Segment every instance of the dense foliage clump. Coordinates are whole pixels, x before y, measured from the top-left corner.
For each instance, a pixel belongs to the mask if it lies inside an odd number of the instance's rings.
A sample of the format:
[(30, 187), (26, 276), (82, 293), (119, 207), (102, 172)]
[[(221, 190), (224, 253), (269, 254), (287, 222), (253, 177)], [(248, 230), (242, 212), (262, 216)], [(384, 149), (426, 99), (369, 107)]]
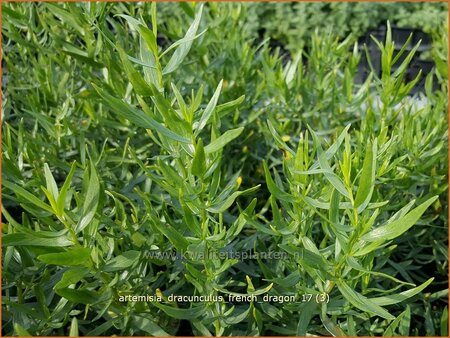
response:
[[(445, 4), (350, 4), (128, 3), (2, 3), (2, 54), (3, 70), (2, 131), (2, 323), (3, 335), (81, 335), (85, 336), (180, 335), (226, 336), (235, 335), (448, 335), (448, 247), (447, 17)], [(430, 34), (433, 44), (427, 55), (436, 66), (426, 75), (407, 76), (411, 63), (421, 46), (421, 41), (394, 41), (390, 24), (407, 25), (406, 14), (438, 13), (418, 28)], [(384, 39), (372, 39), (380, 56), (379, 72), (369, 63), (371, 50), (357, 44), (363, 32), (382, 22), (387, 26)], [(325, 26), (324, 14), (342, 29), (332, 34)], [(372, 69), (361, 79), (359, 66), (366, 59)], [(357, 21), (359, 11), (366, 13), (368, 18)]]

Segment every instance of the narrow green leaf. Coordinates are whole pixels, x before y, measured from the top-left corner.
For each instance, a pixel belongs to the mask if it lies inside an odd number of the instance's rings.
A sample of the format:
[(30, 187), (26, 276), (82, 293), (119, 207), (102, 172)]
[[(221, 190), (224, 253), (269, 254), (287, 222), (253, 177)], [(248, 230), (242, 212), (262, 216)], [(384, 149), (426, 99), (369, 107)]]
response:
[[(341, 133), (336, 140), (325, 152), (325, 158), (326, 160), (330, 160), (336, 153), (342, 143), (347, 135), (348, 135), (348, 131), (352, 124), (348, 124)], [(316, 161), (310, 168), (310, 170), (316, 169), (319, 168), (319, 161)]]
[(77, 318), (75, 317), (73, 317), (71, 323), (69, 334), (69, 337), (77, 337), (79, 336), (78, 323)]
[(241, 104), (245, 99), (245, 95), (243, 95), (238, 98), (234, 100), (221, 104), (216, 106), (216, 111), (218, 115), (219, 113), (220, 118), (224, 117), (227, 113), (231, 111)]
[(128, 15), (120, 14), (115, 15), (121, 17), (126, 20), (130, 27), (139, 32), (149, 48), (155, 57), (156, 55), (157, 57), (158, 53), (156, 38), (153, 32), (145, 26), (145, 24), (138, 20)]
[(105, 271), (109, 272), (122, 270), (129, 269), (137, 262), (140, 256), (140, 251), (131, 250), (127, 251), (122, 254), (117, 256), (112, 259), (104, 266), (102, 270)]
[(203, 112), (197, 127), (196, 126), (196, 131), (195, 135), (197, 136), (206, 125), (210, 118), (217, 104), (221, 90), (223, 82), (223, 80), (221, 80), (212, 97), (207, 106)]
[(448, 307), (446, 306), (443, 311), (442, 314), (440, 321), (440, 332), (441, 336), (448, 336)]
[(7, 188), (11, 190), (17, 195), (25, 199), (24, 200), (23, 202), (28, 202), (33, 204), (41, 209), (42, 209), (51, 213), (53, 213), (53, 209), (49, 205), (45, 203), (29, 192), (27, 191), (23, 188), (13, 183), (9, 182), (5, 180), (6, 181), (2, 181), (2, 185)]
[(413, 284), (404, 282), (388, 274), (387, 274), (380, 272), (370, 270), (365, 268), (353, 257), (347, 257), (346, 260), (348, 266), (355, 270), (363, 272), (368, 274), (372, 274), (376, 276), (379, 276), (390, 279), (396, 282), (396, 283), (403, 284), (413, 285), (414, 286)]
[(163, 75), (171, 73), (179, 67), (184, 59), (188, 53), (193, 43), (194, 38), (197, 32), (200, 22), (202, 16), (203, 4), (200, 4), (199, 8), (197, 12), (194, 20), (186, 33), (182, 43), (178, 45), (178, 46), (168, 63), (163, 70)]
[(241, 191), (237, 191), (233, 193), (229, 196), (223, 201), (215, 202), (208, 208), (206, 209), (210, 212), (215, 213), (221, 213), (225, 211), (232, 205), (236, 198), (240, 196), (241, 195), (256, 191), (258, 189), (259, 189), (260, 185)]
[(96, 326), (93, 330), (90, 331), (85, 334), (86, 337), (99, 336), (103, 336), (108, 335), (104, 333), (111, 328), (113, 326), (115, 318), (113, 318), (109, 320), (100, 325)]
[[(206, 32), (206, 29), (196, 35), (188, 37), (185, 36), (185, 37), (175, 42), (170, 46), (162, 53), (161, 52), (160, 58), (162, 58), (162, 57), (173, 49), (174, 49), (179, 46), (186, 43), (191, 42), (201, 36)], [(168, 73), (162, 73), (165, 75)]]
[(227, 144), (236, 138), (241, 134), (244, 129), (244, 127), (239, 127), (239, 128), (228, 130), (226, 132), (210, 143), (204, 148), (205, 153), (212, 153), (216, 152), (220, 150)]
[(93, 304), (99, 300), (99, 295), (95, 292), (90, 290), (84, 289), (76, 289), (64, 288), (62, 289), (55, 289), (56, 294), (67, 299), (69, 301), (76, 304)]
[(85, 267), (79, 267), (75, 266), (65, 271), (62, 277), (59, 282), (55, 284), (54, 289), (58, 289), (65, 288), (80, 281), (82, 279), (89, 273), (89, 270)]
[(401, 302), (419, 293), (432, 283), (434, 279), (434, 277), (432, 277), (422, 284), (417, 287), (398, 293), (393, 294), (391, 295), (373, 298), (371, 298), (371, 301), (375, 304), (382, 306), (396, 304)]
[(233, 239), (240, 234), (242, 230), (246, 223), (246, 217), (250, 217), (250, 216), (254, 210), (257, 202), (257, 198), (254, 198), (244, 211), (242, 211), (238, 217), (228, 229), (226, 235), (226, 239)]
[(74, 161), (71, 168), (69, 173), (61, 189), (59, 196), (57, 200), (57, 204), (58, 216), (62, 216), (62, 215), (64, 211), (64, 207), (66, 200), (67, 193), (71, 183), (72, 178), (75, 172), (76, 166), (76, 162)]
[[(411, 324), (411, 310), (409, 305), (406, 305), (406, 310), (403, 312), (405, 312), (400, 323), (399, 330), (399, 334), (402, 336), (409, 336)], [(448, 336), (445, 334), (441, 335), (444, 336)]]
[(270, 192), (276, 199), (281, 200), (287, 202), (296, 203), (296, 199), (291, 195), (285, 192), (278, 187), (273, 180), (267, 165), (265, 161), (263, 161), (263, 164), (265, 175), (267, 186)]
[(431, 204), (435, 202), (438, 196), (434, 196), (411, 211), (402, 217), (392, 222), (385, 225), (381, 226), (362, 236), (361, 240), (368, 242), (372, 242), (382, 240), (387, 241), (395, 238), (399, 236), (405, 232), (415, 224), (420, 218), (425, 211)]
[(186, 251), (189, 244), (188, 240), (179, 232), (171, 226), (167, 224), (161, 224), (160, 220), (155, 220), (153, 223), (158, 230), (173, 244), (176, 249), (182, 251), (180, 252), (184, 252)]
[(327, 331), (331, 333), (334, 336), (342, 337), (343, 336), (347, 336), (345, 332), (332, 320), (325, 315), (321, 315), (321, 320), (323, 324)]
[(92, 84), (99, 94), (112, 109), (119, 115), (129, 120), (138, 126), (149, 129), (151, 129), (173, 140), (189, 144), (192, 142), (188, 139), (179, 135), (168, 129), (141, 111), (118, 99), (110, 95), (105, 91), (99, 87), (94, 84)]
[(196, 176), (201, 177), (203, 176), (206, 170), (206, 162), (205, 151), (203, 147), (203, 142), (201, 138), (200, 138), (197, 143), (193, 160), (192, 162), (191, 173)]
[(32, 335), (19, 324), (18, 323), (14, 323), (14, 330), (17, 336), (21, 337), (32, 336)]
[(204, 306), (199, 306), (186, 309), (182, 308), (177, 308), (169, 306), (156, 302), (152, 303), (152, 304), (162, 310), (168, 315), (172, 318), (179, 319), (191, 320), (200, 318), (205, 312)]
[(342, 294), (352, 305), (365, 312), (377, 315), (383, 318), (392, 320), (396, 318), (390, 314), (384, 309), (380, 306), (375, 303), (371, 300), (360, 294), (347, 285), (344, 281), (341, 280), (337, 282), (338, 288)]
[(317, 148), (318, 159), (320, 168), (324, 170), (324, 175), (326, 179), (330, 182), (332, 186), (344, 196), (350, 198), (349, 192), (341, 180), (333, 171), (329, 164), (325, 154), (323, 150), (319, 140), (316, 134), (312, 129), (308, 127), (313, 137), (313, 140)]
[(328, 269), (327, 261), (323, 257), (323, 256), (307, 249), (298, 247), (291, 244), (279, 244), (279, 247), (295, 257), (295, 259), (301, 261), (302, 263), (314, 268), (322, 269)]
[(92, 264), (90, 256), (91, 254), (91, 248), (76, 248), (65, 252), (44, 254), (37, 257), (37, 259), (45, 263), (54, 265), (63, 266), (72, 266), (81, 265), (89, 267)]
[(45, 163), (44, 166), (44, 171), (46, 182), (47, 189), (51, 194), (53, 198), (56, 201), (58, 199), (59, 193), (57, 185), (55, 180), (51, 172), (47, 163)]
[(193, 121), (190, 121), (190, 115), (188, 112), (187, 106), (181, 94), (178, 89), (174, 83), (171, 83), (171, 86), (174, 93), (182, 114), (187, 122), (191, 123)]
[(171, 336), (167, 332), (162, 329), (159, 325), (152, 320), (148, 318), (147, 318), (137, 315), (138, 316), (133, 316), (133, 323), (134, 323), (133, 327), (146, 333), (152, 336), (158, 336), (156, 337), (165, 336)]
[(251, 307), (249, 306), (246, 310), (239, 312), (241, 313), (235, 313), (239, 311), (236, 311), (236, 309), (234, 310), (232, 315), (227, 316), (224, 320), (226, 324), (231, 325), (235, 325), (241, 322), (247, 318), (250, 312)]
[(44, 3), (44, 5), (48, 8), (50, 12), (60, 19), (63, 23), (68, 25), (68, 26), (73, 28), (83, 35), (85, 34), (85, 31), (83, 27), (82, 22), (80, 22), (79, 17), (76, 16), (56, 4), (52, 3)]
[(158, 49), (152, 51), (153, 45), (152, 47), (153, 42), (152, 41), (154, 34), (146, 34), (145, 31), (141, 31), (141, 36), (139, 40), (140, 45), (139, 54), (141, 59), (144, 63), (149, 65), (151, 67), (144, 67), (143, 70), (144, 74), (144, 78), (149, 84), (153, 84), (159, 93), (163, 91), (162, 84), (162, 75), (161, 68), (158, 57)]
[(355, 199), (355, 206), (359, 212), (365, 209), (370, 202), (374, 187), (376, 166), (377, 148), (377, 140), (376, 138), (372, 145), (369, 143), (366, 148), (367, 149), (366, 154), (364, 161), (362, 170), (360, 176), (358, 190)]
[(407, 311), (408, 310), (405, 310), (391, 322), (392, 323), (388, 326), (383, 334), (384, 337), (391, 337), (395, 335), (395, 331), (399, 326), (404, 316), (406, 315)]
[(90, 177), (89, 182), (88, 189), (84, 198), (84, 202), (82, 210), (82, 216), (76, 227), (76, 233), (81, 231), (88, 226), (94, 217), (97, 209), (99, 199), (100, 191), (100, 185), (94, 164), (91, 161), (90, 172)]
[(137, 94), (138, 94), (144, 97), (152, 95), (152, 91), (148, 84), (146, 83), (144, 79), (139, 73), (133, 66), (129, 60), (127, 55), (121, 46), (117, 45), (116, 47), (128, 78)]
[(270, 120), (267, 120), (267, 123), (269, 130), (273, 137), (277, 146), (282, 149), (285, 150), (289, 151), (292, 155), (295, 155), (295, 152), (283, 141), (278, 133)]
[(306, 303), (301, 305), (300, 315), (299, 318), (297, 326), (297, 330), (296, 335), (299, 336), (306, 336), (307, 331), (311, 320), (317, 310), (317, 303), (313, 302), (308, 302)]
[(61, 247), (72, 246), (73, 242), (66, 236), (60, 236), (55, 238), (43, 237), (26, 233), (14, 233), (10, 234), (2, 235), (2, 246), (32, 246), (55, 247)]

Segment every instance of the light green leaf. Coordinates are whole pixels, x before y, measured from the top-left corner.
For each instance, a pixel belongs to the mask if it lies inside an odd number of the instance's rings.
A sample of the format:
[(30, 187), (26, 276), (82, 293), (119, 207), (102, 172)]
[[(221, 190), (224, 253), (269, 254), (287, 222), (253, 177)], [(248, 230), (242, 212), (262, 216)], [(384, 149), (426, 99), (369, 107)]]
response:
[(270, 192), (277, 200), (281, 200), (287, 202), (296, 203), (297, 201), (293, 196), (285, 192), (278, 187), (273, 180), (267, 165), (265, 161), (263, 161), (263, 164), (265, 175), (267, 186)]
[[(349, 192), (345, 186), (342, 181), (333, 171), (329, 164), (325, 154), (320, 143), (320, 141), (315, 133), (312, 129), (308, 127), (313, 137), (314, 143), (316, 146), (319, 164), (320, 168), (324, 170), (324, 176), (339, 193), (348, 198), (350, 198)], [(314, 168), (309, 168), (312, 169)]]
[(295, 155), (295, 152), (283, 141), (278, 133), (270, 120), (267, 120), (267, 123), (269, 130), (273, 137), (277, 146), (282, 149), (285, 150), (289, 151), (292, 155)]
[(241, 104), (245, 99), (245, 95), (243, 95), (238, 98), (234, 100), (227, 102), (223, 104), (217, 105), (216, 110), (217, 114), (221, 117), (220, 118), (224, 117), (227, 113), (231, 111)]
[(89, 273), (88, 269), (84, 267), (73, 267), (64, 272), (63, 276), (62, 277), (59, 282), (55, 284), (54, 288), (59, 289), (67, 287), (72, 284), (74, 284), (81, 280), (81, 279)]
[(173, 140), (178, 141), (184, 143), (190, 144), (192, 142), (190, 140), (175, 133), (154, 120), (143, 112), (116, 98), (110, 95), (105, 91), (99, 87), (94, 84), (92, 84), (99, 94), (112, 109), (119, 115), (131, 121), (136, 125), (144, 128), (151, 129)]
[(404, 282), (388, 274), (387, 274), (380, 272), (369, 270), (365, 268), (353, 257), (347, 257), (346, 260), (348, 266), (354, 269), (368, 274), (372, 274), (376, 276), (379, 276), (390, 279), (396, 282), (396, 283), (403, 284), (413, 285), (414, 286), (413, 284)]
[[(170, 46), (162, 53), (161, 52), (160, 58), (162, 58), (162, 57), (173, 49), (181, 45), (186, 43), (191, 42), (199, 37), (204, 34), (207, 30), (206, 29), (196, 35), (188, 37), (185, 36), (185, 37), (175, 42)], [(164, 75), (168, 73), (163, 73)]]
[[(336, 153), (342, 143), (347, 135), (348, 135), (348, 131), (352, 124), (348, 124), (341, 133), (336, 140), (325, 152), (325, 158), (326, 160), (330, 160)], [(311, 170), (319, 168), (319, 161), (316, 161), (309, 169)]]
[(227, 144), (236, 138), (241, 134), (244, 129), (244, 127), (240, 127), (235, 129), (234, 129), (226, 131), (226, 132), (210, 143), (204, 148), (205, 153), (212, 153), (216, 152), (220, 150)]
[(381, 226), (362, 236), (361, 240), (368, 242), (372, 242), (382, 240), (387, 241), (395, 238), (399, 236), (405, 232), (415, 224), (420, 218), (425, 211), (431, 204), (435, 202), (438, 196), (434, 196), (411, 211), (402, 217), (392, 222), (385, 225)]
[(94, 217), (97, 209), (99, 198), (100, 190), (100, 186), (96, 170), (93, 163), (91, 161), (90, 176), (88, 189), (84, 198), (84, 202), (82, 210), (82, 216), (76, 227), (76, 233), (81, 231), (88, 226)]
[(146, 83), (144, 79), (139, 73), (133, 66), (129, 60), (127, 55), (121, 46), (117, 45), (116, 47), (128, 78), (137, 94), (138, 94), (144, 97), (152, 95), (152, 91), (148, 84)]
[(448, 322), (448, 310), (447, 306), (446, 306), (443, 311), (442, 314), (440, 321), (440, 330), (441, 336), (448, 336), (448, 327), (449, 329)]
[(202, 139), (200, 138), (197, 143), (195, 150), (194, 157), (192, 162), (191, 173), (196, 176), (201, 177), (203, 176), (206, 170), (206, 163), (205, 152)]
[(223, 201), (215, 202), (208, 208), (206, 209), (210, 212), (215, 213), (221, 213), (227, 210), (233, 203), (238, 196), (249, 193), (255, 191), (261, 186), (259, 185), (256, 186), (242, 191), (237, 191), (233, 193), (229, 196)]
[(41, 209), (42, 209), (51, 213), (53, 213), (53, 209), (49, 205), (45, 203), (35, 196), (23, 188), (13, 183), (6, 181), (1, 182), (3, 186), (11, 190), (17, 195), (25, 199), (23, 202), (28, 202), (33, 204)]
[(55, 201), (58, 199), (59, 193), (57, 185), (55, 180), (51, 172), (47, 163), (45, 163), (44, 166), (44, 171), (46, 182), (47, 189), (50, 193), (54, 200)]
[(37, 257), (37, 259), (45, 263), (54, 265), (63, 266), (72, 266), (81, 265), (89, 267), (92, 263), (90, 256), (91, 254), (91, 248), (76, 248), (65, 252), (44, 254)]
[(140, 251), (131, 250), (127, 251), (122, 254), (117, 256), (112, 259), (104, 266), (102, 270), (105, 271), (109, 272), (122, 270), (126, 269), (130, 269), (138, 260), (140, 255)]
[(76, 304), (93, 304), (99, 300), (99, 295), (95, 292), (90, 290), (84, 289), (77, 289), (63, 288), (61, 289), (55, 289), (56, 294), (67, 299), (69, 301)]
[(359, 182), (358, 190), (355, 199), (355, 206), (359, 212), (365, 209), (370, 202), (374, 187), (376, 166), (377, 148), (377, 140), (376, 138), (372, 144), (368, 144), (366, 148), (366, 155), (364, 161), (363, 166), (360, 177)]
[(136, 327), (136, 329), (141, 330), (146, 333), (152, 336), (171, 336), (167, 332), (162, 329), (159, 325), (152, 320), (148, 318), (147, 318), (137, 315), (138, 316), (133, 316), (134, 327)]
[(188, 240), (179, 232), (171, 226), (167, 224), (161, 224), (160, 220), (155, 220), (153, 223), (158, 230), (174, 245), (174, 247), (182, 252), (186, 251), (189, 244)]
[(221, 80), (212, 97), (207, 106), (203, 112), (197, 127), (196, 128), (195, 136), (199, 136), (198, 135), (205, 126), (209, 120), (217, 104), (221, 90), (223, 82), (223, 80)]
[(315, 302), (309, 302), (299, 305), (301, 306), (299, 320), (297, 326), (297, 330), (296, 335), (299, 336), (306, 336), (307, 331), (311, 320), (317, 310), (318, 304)]
[(69, 173), (64, 183), (57, 200), (57, 206), (58, 216), (60, 216), (61, 217), (64, 212), (64, 207), (67, 194), (73, 176), (75, 172), (76, 166), (76, 162), (74, 161), (71, 168)]
[(408, 310), (405, 310), (393, 321), (391, 323), (386, 329), (384, 333), (383, 334), (384, 337), (390, 337), (395, 336), (395, 330), (400, 324), (403, 318), (407, 313)]
[(55, 247), (61, 247), (72, 246), (73, 242), (66, 236), (62, 236), (51, 238), (47, 237), (43, 237), (26, 233), (13, 233), (11, 234), (7, 234), (2, 236), (2, 246), (32, 246)]
[(373, 298), (371, 298), (371, 301), (375, 304), (382, 306), (396, 304), (401, 302), (419, 293), (432, 283), (434, 279), (434, 277), (432, 277), (422, 284), (417, 287), (398, 293), (392, 294), (392, 295)]
[(18, 323), (14, 323), (14, 330), (17, 336), (21, 337), (32, 336), (32, 335), (19, 324)]
[(291, 244), (279, 244), (278, 246), (285, 251), (295, 257), (295, 259), (301, 261), (302, 263), (314, 268), (324, 270), (328, 269), (329, 266), (323, 256), (307, 249), (298, 247)]
[(156, 38), (153, 32), (145, 26), (145, 24), (134, 18), (128, 15), (120, 14), (115, 15), (121, 17), (126, 20), (130, 27), (139, 32), (142, 37), (153, 54), (155, 56), (159, 55), (158, 54)]
[(203, 5), (201, 3), (197, 12), (194, 20), (186, 33), (182, 43), (178, 45), (178, 46), (168, 63), (163, 70), (163, 75), (168, 74), (172, 72), (178, 68), (188, 53), (192, 45), (199, 26), (202, 15)]
[(241, 311), (240, 313), (235, 313), (238, 312), (235, 308), (232, 314), (228, 316), (224, 319), (225, 323), (229, 325), (234, 325), (239, 323), (246, 319), (248, 317), (250, 310), (251, 307), (250, 306), (246, 309), (248, 310)]
[(69, 333), (69, 337), (77, 337), (79, 336), (78, 323), (77, 318), (75, 317), (73, 317), (72, 320)]
[(377, 315), (383, 318), (392, 320), (396, 318), (393, 316), (383, 308), (364, 296), (355, 291), (354, 289), (347, 285), (344, 281), (341, 280), (337, 282), (338, 288), (342, 294), (352, 305), (365, 312)]

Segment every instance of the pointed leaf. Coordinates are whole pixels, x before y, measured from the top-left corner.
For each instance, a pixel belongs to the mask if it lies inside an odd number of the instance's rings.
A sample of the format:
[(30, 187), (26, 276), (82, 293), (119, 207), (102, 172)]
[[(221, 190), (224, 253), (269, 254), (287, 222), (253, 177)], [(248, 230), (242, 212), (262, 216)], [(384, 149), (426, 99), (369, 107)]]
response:
[(342, 280), (337, 282), (337, 285), (343, 296), (354, 306), (362, 311), (377, 315), (383, 318), (392, 320), (396, 318), (380, 306), (376, 304), (369, 299), (365, 297), (357, 292), (343, 281)]
[(376, 166), (377, 139), (372, 143), (374, 144), (369, 144), (366, 148), (367, 150), (363, 165), (362, 171), (360, 176), (358, 190), (355, 199), (355, 206), (360, 213), (369, 204), (373, 191), (374, 187)]
[(203, 112), (198, 125), (195, 132), (196, 137), (205, 126), (209, 120), (217, 104), (221, 90), (223, 82), (223, 80), (221, 80), (212, 97), (210, 101), (207, 106)]
[(383, 226), (377, 228), (364, 235), (361, 239), (367, 242), (372, 242), (381, 240), (385, 241), (393, 239), (401, 235), (414, 225), (418, 221), (422, 215), (431, 204), (435, 202), (438, 196), (434, 196), (411, 211), (402, 217), (394, 221)]
[(91, 264), (91, 257), (90, 259), (91, 252), (91, 248), (75, 248), (65, 252), (44, 254), (37, 257), (37, 259), (45, 263), (54, 265), (63, 266), (72, 266), (81, 265), (89, 267)]
[(189, 139), (181, 136), (168, 129), (147, 115), (143, 112), (131, 106), (123, 101), (112, 96), (102, 89), (94, 84), (92, 84), (99, 94), (112, 109), (119, 115), (129, 120), (138, 126), (148, 129), (151, 129), (173, 140), (189, 144), (191, 143)]
[(165, 68), (164, 67), (163, 73), (164, 75), (172, 72), (178, 68), (188, 53), (191, 47), (200, 23), (200, 21), (202, 16), (203, 4), (200, 4), (199, 9), (197, 12), (194, 20), (186, 33), (182, 43), (178, 45), (178, 46)]
[(227, 131), (216, 139), (207, 145), (204, 149), (205, 153), (212, 153), (216, 152), (220, 150), (227, 144), (236, 138), (241, 134), (244, 129), (244, 127), (239, 127), (241, 128), (232, 129)]

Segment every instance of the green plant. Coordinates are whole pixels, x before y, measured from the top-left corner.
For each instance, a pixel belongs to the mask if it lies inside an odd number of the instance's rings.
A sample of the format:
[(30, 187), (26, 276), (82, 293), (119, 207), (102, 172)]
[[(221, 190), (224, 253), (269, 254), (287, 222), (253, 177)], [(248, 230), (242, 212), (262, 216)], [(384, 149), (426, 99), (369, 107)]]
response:
[[(354, 35), (343, 39), (319, 30), (307, 33), (306, 43), (290, 44), (291, 58), (268, 42), (254, 42), (252, 12), (262, 9), (259, 5), (214, 3), (201, 4), (95, 3), (2, 3), (4, 79), (2, 158), (3, 329), (7, 335), (219, 335), (446, 335), (447, 315), (447, 170), (447, 100), (445, 32), (436, 31), (433, 55), (438, 67), (426, 79), (425, 93), (409, 95), (420, 76), (407, 83), (404, 77), (415, 50), (403, 60), (394, 50), (389, 28), (386, 41), (376, 41), (381, 51), (382, 71), (379, 78), (373, 73), (360, 85), (354, 82), (361, 57)], [(290, 4), (279, 5), (280, 12), (289, 12)], [(435, 76), (440, 86), (432, 88)]]

